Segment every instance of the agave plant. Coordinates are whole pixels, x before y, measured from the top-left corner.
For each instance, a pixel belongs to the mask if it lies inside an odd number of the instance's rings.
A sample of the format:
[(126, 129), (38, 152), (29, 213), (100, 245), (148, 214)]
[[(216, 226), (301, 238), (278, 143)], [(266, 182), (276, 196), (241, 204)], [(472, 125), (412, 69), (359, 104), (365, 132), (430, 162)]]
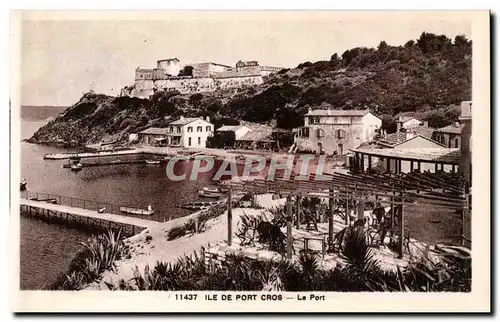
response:
[(280, 292), (285, 291), (284, 285), (281, 277), (280, 268), (279, 266), (275, 266), (273, 267), (272, 267), (270, 272), (265, 277), (261, 275), (260, 279), (262, 283), (262, 291), (275, 292)]
[(67, 290), (82, 290), (86, 283), (86, 281), (85, 277), (82, 273), (74, 271), (69, 274), (65, 274), (65, 278), (66, 278), (62, 287), (62, 289)]
[(240, 245), (243, 246), (254, 245), (255, 234), (258, 226), (263, 220), (262, 215), (255, 216), (251, 216), (245, 213), (240, 216), (240, 220), (238, 226), (238, 230), (235, 235), (240, 239)]
[(439, 291), (466, 292), (470, 292), (471, 288), (471, 257), (470, 250), (459, 246), (446, 246), (444, 247), (437, 247), (431, 252), (435, 255), (434, 259), (427, 255), (422, 257), (418, 260), (413, 262), (402, 272), (398, 273), (400, 284), (405, 284), (401, 290), (410, 291), (434, 292)]

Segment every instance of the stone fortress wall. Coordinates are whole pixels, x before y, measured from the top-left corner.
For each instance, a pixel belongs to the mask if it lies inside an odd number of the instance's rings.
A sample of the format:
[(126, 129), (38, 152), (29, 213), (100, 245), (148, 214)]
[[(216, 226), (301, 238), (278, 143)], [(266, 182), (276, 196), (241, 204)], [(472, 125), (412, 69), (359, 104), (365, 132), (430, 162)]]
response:
[[(126, 87), (121, 91), (121, 95), (124, 96), (147, 98), (157, 91), (168, 90), (177, 90), (183, 94), (214, 91), (220, 89), (240, 88), (258, 85), (263, 83), (265, 77), (282, 69), (280, 67), (260, 66), (257, 61), (247, 61), (249, 62), (238, 61), (234, 67), (210, 62), (202, 63), (195, 63), (182, 65), (177, 58), (170, 59), (158, 60), (156, 68), (146, 69), (138, 67), (135, 71), (135, 82), (133, 86)], [(179, 76), (185, 66), (189, 66), (193, 67), (192, 76)]]

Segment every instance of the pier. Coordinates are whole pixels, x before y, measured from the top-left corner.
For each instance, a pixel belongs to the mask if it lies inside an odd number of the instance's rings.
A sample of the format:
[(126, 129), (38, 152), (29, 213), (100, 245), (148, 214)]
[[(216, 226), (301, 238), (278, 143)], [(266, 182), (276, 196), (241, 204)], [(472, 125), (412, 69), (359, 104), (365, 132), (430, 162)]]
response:
[(60, 160), (72, 158), (89, 158), (102, 157), (111, 156), (142, 154), (143, 152), (136, 149), (130, 149), (128, 150), (106, 151), (93, 152), (73, 153), (63, 153), (49, 154), (45, 154), (43, 158), (47, 160)]
[[(28, 215), (36, 217), (50, 221), (55, 220), (65, 222), (69, 224), (73, 223), (90, 227), (108, 228), (115, 230), (121, 230), (124, 235), (131, 236), (145, 229), (159, 224), (158, 222), (137, 217), (126, 216), (112, 213), (114, 211), (119, 213), (119, 206), (95, 201), (58, 196), (46, 194), (37, 200), (32, 200), (25, 198), (20, 198), (20, 209)], [(106, 211), (101, 213), (98, 210), (106, 207)], [(72, 205), (65, 204), (65, 201), (69, 201)], [(58, 203), (47, 202), (49, 199)]]
[[(79, 163), (81, 164), (83, 168), (89, 167), (108, 166), (116, 165), (133, 164), (148, 164), (146, 160), (116, 160), (112, 161), (96, 162), (83, 163)], [(160, 162), (159, 164), (152, 164), (150, 165), (155, 165), (164, 164), (169, 160), (165, 159), (163, 160), (156, 160)], [(71, 164), (65, 164), (64, 163), (63, 168), (71, 168)]]

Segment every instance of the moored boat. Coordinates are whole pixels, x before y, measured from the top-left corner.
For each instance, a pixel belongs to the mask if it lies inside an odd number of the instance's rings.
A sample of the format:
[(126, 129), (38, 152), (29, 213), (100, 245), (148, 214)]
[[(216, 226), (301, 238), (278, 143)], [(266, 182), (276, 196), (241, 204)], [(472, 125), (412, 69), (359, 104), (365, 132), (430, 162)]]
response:
[(199, 196), (203, 197), (212, 198), (220, 198), (222, 195), (222, 190), (218, 187), (203, 187), (203, 189), (198, 191)]
[(27, 184), (27, 182), (24, 178), (20, 183), (20, 190), (22, 191), (26, 190)]
[(70, 169), (72, 171), (78, 171), (82, 170), (83, 166), (81, 163), (73, 163), (75, 164), (71, 164)]
[(221, 202), (219, 201), (215, 201), (211, 202), (190, 202), (179, 207), (181, 208), (191, 210), (199, 210), (208, 208), (219, 204)]
[(148, 164), (160, 164), (160, 160), (153, 160), (147, 159), (144, 161)]
[(154, 211), (150, 205), (149, 205), (147, 210), (137, 208), (125, 207), (120, 207), (120, 211), (126, 213), (138, 215), (147, 215), (149, 216), (154, 214)]

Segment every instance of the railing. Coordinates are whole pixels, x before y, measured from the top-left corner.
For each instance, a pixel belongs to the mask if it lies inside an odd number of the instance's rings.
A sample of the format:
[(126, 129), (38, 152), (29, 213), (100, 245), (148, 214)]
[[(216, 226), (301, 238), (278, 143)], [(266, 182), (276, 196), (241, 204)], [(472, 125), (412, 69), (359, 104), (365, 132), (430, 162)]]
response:
[(138, 206), (129, 206), (119, 205), (108, 202), (104, 202), (93, 200), (78, 198), (64, 196), (53, 194), (30, 191), (22, 191), (21, 196), (22, 198), (48, 202), (54, 200), (57, 204), (89, 210), (98, 211), (104, 208), (106, 209), (102, 212), (120, 215), (124, 215), (124, 213), (120, 211), (120, 207), (127, 207), (134, 208)]

